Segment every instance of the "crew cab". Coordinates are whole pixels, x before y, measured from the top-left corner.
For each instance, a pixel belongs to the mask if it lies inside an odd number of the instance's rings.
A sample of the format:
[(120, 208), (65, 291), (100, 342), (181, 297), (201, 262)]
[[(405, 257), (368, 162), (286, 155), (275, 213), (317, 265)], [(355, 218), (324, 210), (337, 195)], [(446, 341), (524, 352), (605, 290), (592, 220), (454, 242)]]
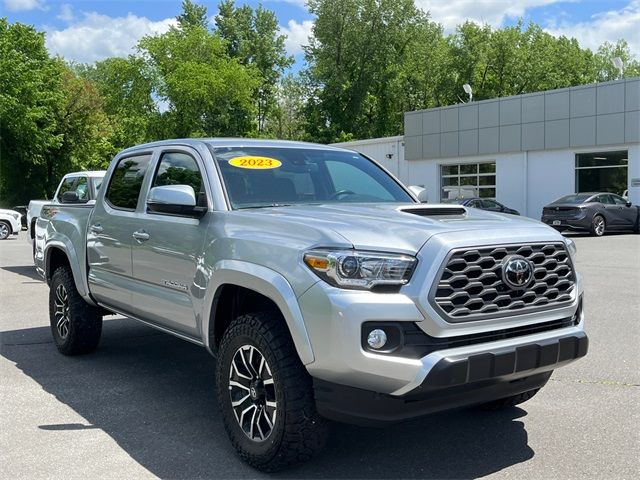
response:
[(28, 205), (26, 217), (26, 222), (28, 233), (26, 237), (28, 242), (33, 242), (35, 235), (35, 224), (40, 215), (43, 206), (52, 203), (67, 203), (92, 205), (94, 202), (106, 171), (83, 171), (70, 173), (65, 175), (60, 182), (54, 195), (53, 200), (31, 200)]
[(36, 265), (50, 286), (49, 309), (53, 342), (63, 355), (87, 354), (98, 347), (104, 314), (118, 313), (198, 345), (217, 356), (216, 375), (220, 410), (228, 436), (240, 457), (255, 468), (270, 472), (310, 458), (327, 441), (330, 420), (381, 426), (444, 410), (479, 404), (492, 408), (510, 407), (530, 399), (549, 379), (553, 371), (587, 354), (588, 340), (584, 330), (583, 283), (575, 268), (576, 245), (549, 226), (535, 220), (454, 205), (421, 204), (411, 191), (375, 162), (361, 154), (341, 148), (297, 142), (235, 139), (185, 139), (151, 143), (127, 149), (114, 157), (93, 207), (58, 204), (45, 206), (37, 222)]

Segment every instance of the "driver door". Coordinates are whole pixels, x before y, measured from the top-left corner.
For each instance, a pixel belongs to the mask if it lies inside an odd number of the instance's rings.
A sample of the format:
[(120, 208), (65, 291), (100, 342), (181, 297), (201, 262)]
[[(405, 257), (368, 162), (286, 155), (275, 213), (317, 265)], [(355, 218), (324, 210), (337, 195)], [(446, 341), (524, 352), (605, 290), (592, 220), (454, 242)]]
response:
[[(136, 316), (144, 320), (193, 337), (199, 336), (193, 299), (202, 294), (196, 280), (199, 263), (205, 242), (207, 215), (201, 218), (149, 211), (145, 201), (134, 232), (132, 242), (132, 262), (133, 278), (136, 286), (133, 290), (133, 302)], [(202, 160), (197, 152), (187, 147), (169, 147), (160, 151), (150, 188), (166, 185), (190, 185), (194, 189), (198, 206), (207, 207), (209, 198)]]

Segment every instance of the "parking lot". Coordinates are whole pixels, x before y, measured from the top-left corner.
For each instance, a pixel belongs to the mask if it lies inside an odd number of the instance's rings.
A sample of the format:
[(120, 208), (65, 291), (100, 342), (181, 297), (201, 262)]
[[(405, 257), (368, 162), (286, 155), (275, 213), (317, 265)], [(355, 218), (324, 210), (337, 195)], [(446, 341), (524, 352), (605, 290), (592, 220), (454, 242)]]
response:
[[(225, 433), (215, 400), (214, 359), (199, 347), (126, 319), (110, 317), (105, 321), (101, 346), (96, 354), (80, 357), (62, 357), (52, 344), (48, 322), (48, 288), (37, 275), (31, 261), (31, 251), (22, 234), (0, 243), (0, 420), (0, 464), (3, 478), (253, 478), (262, 476), (237, 459)], [(636, 478), (640, 469), (640, 236), (621, 234), (595, 238), (579, 235), (572, 236), (578, 247), (578, 269), (585, 276), (587, 328), (591, 343), (588, 357), (556, 372), (545, 389), (523, 407), (501, 412), (485, 412), (474, 409), (442, 414), (381, 430), (335, 424), (329, 446), (310, 463), (271, 477), (294, 478), (537, 478)]]

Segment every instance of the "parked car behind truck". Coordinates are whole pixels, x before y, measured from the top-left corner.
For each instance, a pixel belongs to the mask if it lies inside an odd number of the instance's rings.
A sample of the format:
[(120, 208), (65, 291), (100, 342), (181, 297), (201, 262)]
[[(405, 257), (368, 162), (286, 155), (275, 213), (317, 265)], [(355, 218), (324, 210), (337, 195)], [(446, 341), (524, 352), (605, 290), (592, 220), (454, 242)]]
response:
[(591, 192), (589, 193), (580, 193), (563, 196), (543, 208), (541, 220), (559, 231), (569, 230), (590, 232), (593, 236), (601, 236), (608, 231), (639, 231), (640, 221), (640, 211), (638, 207), (619, 195), (603, 192)]
[(64, 176), (61, 181), (52, 200), (33, 200), (29, 202), (26, 221), (28, 231), (27, 240), (33, 242), (35, 235), (35, 224), (40, 215), (41, 210), (44, 205), (54, 203), (64, 203), (85, 204), (92, 205), (94, 202), (106, 171), (85, 171), (70, 173)]
[(11, 235), (18, 235), (21, 229), (21, 216), (20, 212), (14, 210), (0, 209), (0, 240), (5, 240)]
[(98, 346), (104, 312), (119, 313), (206, 348), (217, 357), (216, 372), (219, 404), (226, 431), (240, 457), (254, 467), (271, 472), (310, 458), (327, 440), (328, 419), (380, 426), (443, 410), (481, 403), (500, 409), (526, 401), (545, 385), (554, 370), (585, 355), (589, 344), (584, 330), (583, 283), (574, 266), (575, 244), (541, 222), (452, 205), (423, 205), (386, 170), (361, 154), (340, 148), (293, 142), (227, 139), (187, 140), (152, 143), (128, 149), (114, 157), (94, 206), (46, 205), (37, 223), (36, 265), (50, 286), (49, 307), (52, 336), (59, 351), (67, 356), (91, 352)]

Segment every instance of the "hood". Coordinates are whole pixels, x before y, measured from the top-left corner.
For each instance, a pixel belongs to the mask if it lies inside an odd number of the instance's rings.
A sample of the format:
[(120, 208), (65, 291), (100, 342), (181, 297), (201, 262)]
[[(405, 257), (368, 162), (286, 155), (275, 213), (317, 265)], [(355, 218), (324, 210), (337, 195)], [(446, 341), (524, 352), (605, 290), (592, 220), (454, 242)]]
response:
[(514, 229), (525, 229), (538, 228), (548, 230), (550, 228), (540, 222), (524, 217), (489, 212), (476, 209), (468, 209), (460, 205), (436, 204), (346, 204), (305, 205), (247, 210), (242, 213), (289, 224), (292, 229), (297, 223), (302, 230), (310, 227), (322, 230), (331, 230), (343, 238), (357, 249), (367, 249), (392, 251), (415, 254), (426, 242), (433, 235), (458, 231), (470, 231), (504, 229), (506, 239)]
[(14, 216), (15, 214), (22, 216), (22, 214), (21, 213), (14, 210), (6, 209), (0, 209), (0, 214), (5, 214)]

